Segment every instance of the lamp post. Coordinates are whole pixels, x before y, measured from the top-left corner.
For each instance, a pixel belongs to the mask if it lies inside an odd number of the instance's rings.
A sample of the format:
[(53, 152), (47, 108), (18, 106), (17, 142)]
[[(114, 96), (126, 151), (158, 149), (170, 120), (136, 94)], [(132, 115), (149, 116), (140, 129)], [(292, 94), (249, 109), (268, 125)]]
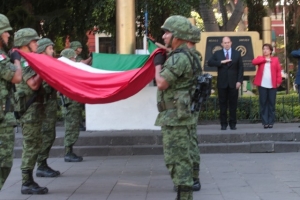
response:
[(283, 17), (284, 33), (284, 50), (285, 66), (285, 71), (286, 75), (285, 79), (286, 83), (286, 94), (290, 93), (289, 92), (289, 70), (287, 54), (287, 38), (286, 33), (287, 35), (286, 28), (286, 6), (284, 3), (283, 8)]

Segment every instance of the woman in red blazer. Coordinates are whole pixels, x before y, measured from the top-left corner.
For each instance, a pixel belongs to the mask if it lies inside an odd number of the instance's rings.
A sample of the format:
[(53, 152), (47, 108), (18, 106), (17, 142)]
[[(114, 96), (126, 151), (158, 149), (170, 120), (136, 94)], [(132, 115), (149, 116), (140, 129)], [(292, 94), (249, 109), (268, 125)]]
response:
[(255, 78), (254, 79), (254, 85), (258, 86), (259, 95), (260, 109), (260, 113), (262, 121), (264, 128), (272, 128), (275, 120), (275, 111), (276, 97), (277, 87), (281, 84), (282, 80), (281, 71), (282, 70), (280, 64), (278, 57), (271, 56), (273, 49), (272, 44), (263, 44), (263, 56), (259, 56), (252, 60), (252, 64), (258, 66)]

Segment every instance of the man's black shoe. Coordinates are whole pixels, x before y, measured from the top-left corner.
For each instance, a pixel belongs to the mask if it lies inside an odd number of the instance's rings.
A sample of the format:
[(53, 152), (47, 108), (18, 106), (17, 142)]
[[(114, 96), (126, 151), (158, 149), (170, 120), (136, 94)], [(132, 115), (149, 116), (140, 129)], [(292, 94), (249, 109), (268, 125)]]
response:
[(39, 177), (56, 177), (60, 175), (60, 172), (58, 171), (53, 170), (53, 169), (48, 166), (42, 166), (42, 165), (38, 167), (36, 172), (36, 176)]
[(227, 126), (223, 125), (221, 126), (221, 130), (226, 130), (227, 128)]
[(231, 128), (229, 129), (233, 130), (237, 130), (236, 126), (234, 125), (229, 127)]
[(22, 183), (21, 192), (23, 194), (44, 194), (48, 193), (48, 188), (46, 187), (40, 187), (36, 182), (32, 181), (28, 181), (23, 184)]
[(64, 161), (67, 162), (80, 162), (84, 159), (80, 156), (75, 155), (77, 154), (71, 153), (67, 153), (64, 157)]

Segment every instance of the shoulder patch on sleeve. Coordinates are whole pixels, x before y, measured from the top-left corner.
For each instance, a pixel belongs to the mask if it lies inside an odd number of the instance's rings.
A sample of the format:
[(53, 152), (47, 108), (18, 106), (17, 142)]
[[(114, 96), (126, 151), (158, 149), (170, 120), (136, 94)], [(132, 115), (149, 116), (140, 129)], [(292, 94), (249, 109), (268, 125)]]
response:
[(29, 66), (27, 61), (22, 61), (21, 64), (22, 67), (25, 68)]

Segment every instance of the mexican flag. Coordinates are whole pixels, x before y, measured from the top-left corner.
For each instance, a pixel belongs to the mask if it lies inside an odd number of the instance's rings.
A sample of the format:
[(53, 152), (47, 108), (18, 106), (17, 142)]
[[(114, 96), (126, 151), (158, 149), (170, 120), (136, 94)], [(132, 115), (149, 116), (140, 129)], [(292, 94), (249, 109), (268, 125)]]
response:
[(58, 91), (70, 98), (81, 103), (98, 104), (115, 102), (129, 97), (135, 94), (145, 87), (149, 82), (153, 80), (155, 73), (155, 68), (153, 63), (154, 55), (165, 51), (161, 49), (156, 49), (150, 55), (132, 55), (110, 54), (101, 54), (93, 53), (93, 60), (92, 67), (79, 62), (74, 62), (68, 59), (62, 57), (58, 59), (47, 56), (43, 54), (30, 53), (26, 53), (19, 51), (21, 55), (25, 58), (31, 67), (50, 85)]

